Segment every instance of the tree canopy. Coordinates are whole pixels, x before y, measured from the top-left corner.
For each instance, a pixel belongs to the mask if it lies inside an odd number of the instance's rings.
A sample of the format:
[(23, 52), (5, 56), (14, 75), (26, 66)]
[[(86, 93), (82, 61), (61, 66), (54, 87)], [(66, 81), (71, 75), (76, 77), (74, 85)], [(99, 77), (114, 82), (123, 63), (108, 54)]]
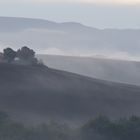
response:
[(4, 60), (5, 60), (10, 63), (13, 61), (14, 61), (14, 60), (16, 57), (16, 51), (14, 51), (14, 50), (10, 48), (7, 48), (3, 50), (3, 54)]
[(17, 53), (17, 57), (22, 60), (30, 60), (34, 58), (35, 57), (35, 53), (34, 50), (31, 49), (26, 46), (25, 46), (20, 49), (18, 49)]
[(20, 64), (39, 64), (38, 60), (35, 56), (35, 52), (34, 50), (27, 47), (28, 46), (23, 46), (23, 47), (19, 49), (16, 51), (11, 48), (5, 48), (3, 51), (2, 57), (5, 62), (11, 63), (16, 62), (14, 63), (18, 62)]

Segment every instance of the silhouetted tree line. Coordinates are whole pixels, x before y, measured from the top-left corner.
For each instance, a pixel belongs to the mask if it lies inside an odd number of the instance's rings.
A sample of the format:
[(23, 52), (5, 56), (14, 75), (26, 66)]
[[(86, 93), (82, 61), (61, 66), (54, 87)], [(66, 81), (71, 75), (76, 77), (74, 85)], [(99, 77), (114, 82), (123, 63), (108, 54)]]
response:
[(2, 56), (2, 60), (5, 62), (10, 63), (14, 62), (24, 64), (38, 64), (39, 62), (35, 56), (35, 51), (25, 46), (23, 47), (20, 49), (19, 49), (16, 51), (11, 48), (5, 48), (3, 51)]
[(61, 125), (57, 123), (52, 122), (33, 127), (25, 126), (23, 124), (17, 123), (11, 120), (8, 115), (4, 112), (0, 112), (0, 140), (140, 140), (140, 117), (133, 116), (129, 118), (120, 119), (116, 120), (110, 120), (109, 118), (105, 117), (99, 117), (95, 119), (90, 121), (82, 126), (83, 127), (75, 128), (70, 127), (67, 125)]
[(99, 117), (93, 120), (88, 122), (82, 129), (82, 136), (84, 140), (89, 140), (93, 139), (98, 140), (140, 140), (140, 117), (132, 116), (132, 117), (120, 119), (118, 120), (113, 120), (115, 121), (108, 119), (110, 118), (104, 117)]

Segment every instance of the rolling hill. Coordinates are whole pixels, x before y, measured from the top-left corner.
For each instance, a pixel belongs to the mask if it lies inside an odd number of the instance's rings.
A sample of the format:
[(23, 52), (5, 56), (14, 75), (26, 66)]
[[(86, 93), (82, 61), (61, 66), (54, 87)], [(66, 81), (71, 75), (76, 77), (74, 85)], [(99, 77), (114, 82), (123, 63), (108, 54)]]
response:
[(102, 55), (106, 57), (112, 57), (126, 59), (139, 59), (140, 45), (139, 37), (140, 35), (140, 30), (132, 29), (118, 30), (120, 29), (98, 29), (86, 26), (79, 23), (71, 22), (62, 23), (58, 23), (46, 20), (36, 19), (23, 18), (5, 17), (0, 17), (0, 45), (2, 50), (5, 46), (10, 46), (13, 48), (19, 48), (19, 46), (24, 46), (26, 45), (34, 49), (39, 53), (56, 54), (60, 55), (61, 54), (78, 56), (81, 55), (87, 56)]
[(44, 63), (50, 67), (57, 69), (63, 70), (79, 74), (94, 78), (100, 79), (117, 82), (126, 83), (136, 85), (140, 85), (140, 62), (136, 61), (129, 61), (121, 60), (109, 59), (93, 57), (80, 57), (68, 56), (50, 55), (38, 55), (38, 58), (43, 60)]
[(139, 111), (140, 101), (140, 87), (136, 86), (129, 85), (110, 82), (105, 81), (91, 78), (67, 72), (49, 68), (45, 66), (29, 66), (9, 64), (0, 64), (0, 110), (6, 111), (11, 115), (13, 119), (24, 122), (28, 123), (38, 123), (50, 120), (78, 123), (84, 120), (100, 115), (106, 115), (114, 118), (132, 115), (140, 115), (140, 109)]

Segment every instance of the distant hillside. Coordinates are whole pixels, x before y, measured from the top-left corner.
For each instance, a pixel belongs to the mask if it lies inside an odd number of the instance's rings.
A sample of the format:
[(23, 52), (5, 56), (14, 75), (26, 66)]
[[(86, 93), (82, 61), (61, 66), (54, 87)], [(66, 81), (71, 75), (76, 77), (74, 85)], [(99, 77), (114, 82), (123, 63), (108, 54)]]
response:
[(96, 58), (86, 57), (73, 57), (67, 56), (49, 55), (38, 55), (38, 58), (42, 59), (44, 62), (44, 63), (50, 67), (54, 68), (71, 72), (87, 76), (95, 78), (100, 79), (111, 81), (126, 83), (140, 85), (140, 62), (132, 61), (115, 60), (111, 59)]
[(84, 55), (89, 56), (98, 55), (102, 55), (106, 57), (111, 57), (127, 59), (130, 58), (139, 58), (140, 47), (140, 40), (139, 38), (140, 34), (140, 30), (130, 29), (123, 30), (115, 29), (106, 29), (102, 30), (89, 27), (83, 25), (79, 23), (72, 22), (62, 23), (58, 23), (46, 20), (36, 19), (20, 18), (4, 17), (0, 17), (0, 45), (1, 49), (7, 46), (11, 46), (17, 48), (21, 46), (27, 45), (34, 49), (40, 53), (56, 54), (75, 55)]
[(86, 120), (95, 116), (100, 115), (105, 115), (113, 117), (116, 117), (132, 115), (140, 115), (140, 109), (139, 111), (140, 101), (140, 87), (103, 81), (82, 76), (71, 73), (66, 72), (48, 68), (46, 67), (14, 65), (6, 64), (0, 64), (0, 110), (5, 110), (15, 119), (21, 121), (38, 123), (43, 121), (52, 120), (56, 120), (66, 122), (75, 121), (80, 122), (78, 121)]
[(28, 29), (53, 29), (51, 30), (56, 29), (63, 29), (70, 30), (69, 27), (72, 27), (76, 29), (77, 27), (77, 29), (82, 28), (84, 29), (88, 28), (87, 29), (89, 28), (90, 30), (90, 27), (87, 27), (83, 25), (79, 23), (73, 22), (59, 23), (51, 21), (40, 19), (26, 18), (10, 17), (0, 17), (0, 31), (7, 32), (5, 31), (9, 32), (22, 31)]

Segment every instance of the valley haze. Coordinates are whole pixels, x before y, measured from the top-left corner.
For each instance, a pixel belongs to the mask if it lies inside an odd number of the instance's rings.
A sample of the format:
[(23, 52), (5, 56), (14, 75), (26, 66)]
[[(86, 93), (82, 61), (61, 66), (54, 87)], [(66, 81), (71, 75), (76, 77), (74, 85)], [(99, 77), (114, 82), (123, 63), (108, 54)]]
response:
[(86, 26), (79, 23), (73, 22), (69, 22), (59, 23), (46, 20), (36, 19), (24, 18), (4, 17), (0, 17), (0, 47), (1, 51), (4, 47), (10, 46), (9, 47), (19, 48), (17, 47), (26, 45), (29, 46), (37, 51), (37, 53), (50, 54), (61, 55), (84, 56), (99, 56), (107, 58), (123, 59), (128, 60), (139, 60), (140, 43), (139, 39), (140, 33), (140, 29), (98, 29)]
[(37, 55), (37, 57), (43, 61), (46, 65), (52, 68), (63, 70), (83, 75), (90, 77), (104, 80), (117, 82), (131, 84), (136, 85), (140, 85), (140, 62), (138, 61), (122, 60), (102, 58), (103, 57), (81, 57), (71, 56), (53, 55)]

